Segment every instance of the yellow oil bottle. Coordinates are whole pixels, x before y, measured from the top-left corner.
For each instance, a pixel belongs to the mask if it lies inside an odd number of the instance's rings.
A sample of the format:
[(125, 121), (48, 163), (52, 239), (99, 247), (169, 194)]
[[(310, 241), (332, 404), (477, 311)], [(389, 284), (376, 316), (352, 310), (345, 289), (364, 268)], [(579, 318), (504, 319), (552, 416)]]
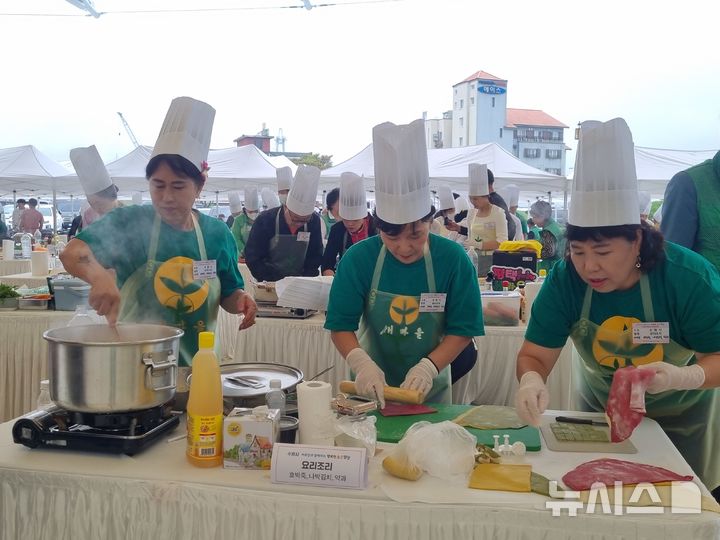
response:
[(223, 443), (222, 439), (223, 425), (223, 409), (221, 376), (218, 360), (214, 352), (214, 334), (210, 332), (200, 332), (199, 337), (199, 349), (192, 361), (192, 373), (189, 396), (187, 407), (187, 448), (186, 453), (188, 461), (192, 464), (199, 467), (214, 467), (223, 465)]

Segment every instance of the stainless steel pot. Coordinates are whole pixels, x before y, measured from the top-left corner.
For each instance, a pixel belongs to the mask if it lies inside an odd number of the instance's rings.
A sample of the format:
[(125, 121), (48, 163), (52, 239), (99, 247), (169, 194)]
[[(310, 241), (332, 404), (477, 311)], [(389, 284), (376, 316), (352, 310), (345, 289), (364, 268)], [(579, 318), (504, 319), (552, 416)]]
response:
[(46, 331), (43, 336), (48, 342), (50, 397), (58, 405), (70, 411), (97, 413), (132, 411), (147, 409), (168, 402), (176, 393), (177, 361), (180, 339), (184, 332), (180, 329), (168, 326), (148, 324), (121, 324), (114, 329), (106, 325), (71, 326)]

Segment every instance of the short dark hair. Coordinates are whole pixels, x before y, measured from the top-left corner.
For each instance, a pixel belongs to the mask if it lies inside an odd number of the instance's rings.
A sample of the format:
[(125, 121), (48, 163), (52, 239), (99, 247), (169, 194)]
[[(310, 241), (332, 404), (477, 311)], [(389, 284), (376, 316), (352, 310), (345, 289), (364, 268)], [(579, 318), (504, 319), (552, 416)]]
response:
[(150, 179), (161, 163), (165, 163), (173, 172), (179, 176), (189, 178), (195, 182), (198, 187), (202, 187), (205, 182), (205, 178), (194, 164), (182, 156), (175, 154), (160, 154), (151, 159), (146, 167), (146, 179)]
[(16, 204), (26, 204), (26, 200), (22, 198), (18, 199), (17, 198)]
[(328, 209), (336, 203), (338, 202), (340, 194), (340, 189), (337, 187), (329, 191), (326, 196), (326, 208)]
[(599, 227), (582, 227), (568, 224), (566, 230), (567, 243), (565, 256), (566, 260), (570, 261), (570, 241), (585, 241), (590, 240), (599, 241), (603, 239), (623, 238), (630, 242), (635, 241), (638, 229), (642, 231), (642, 236), (640, 248), (640, 254), (641, 271), (645, 273), (650, 271), (665, 259), (665, 241), (662, 233), (648, 224), (643, 223), (639, 225), (623, 225)]
[[(373, 213), (373, 217), (375, 228), (380, 231), (381, 231), (390, 236), (396, 236), (401, 233), (406, 224), (397, 224), (389, 223), (381, 219), (377, 214), (376, 208)], [(431, 205), (429, 213), (417, 221), (426, 222), (431, 222), (436, 211), (434, 206)]]
[(93, 196), (99, 197), (105, 199), (114, 201), (117, 200), (117, 194), (119, 189), (114, 183), (112, 185), (98, 192), (91, 194)]
[(489, 169), (487, 171), (488, 179), (488, 183), (491, 187), (494, 183), (494, 176), (493, 172)]
[(37, 199), (33, 198), (31, 198), (28, 200), (28, 204), (33, 207), (37, 206), (38, 204), (38, 203)]

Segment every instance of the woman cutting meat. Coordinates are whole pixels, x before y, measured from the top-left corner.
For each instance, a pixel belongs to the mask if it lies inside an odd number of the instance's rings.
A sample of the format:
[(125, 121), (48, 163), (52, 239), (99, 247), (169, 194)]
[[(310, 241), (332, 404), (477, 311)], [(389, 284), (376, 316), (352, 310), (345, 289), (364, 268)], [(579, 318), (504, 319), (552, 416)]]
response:
[(431, 203), (423, 122), (419, 120), (407, 125), (381, 124), (373, 129), (376, 205), (375, 220), (379, 235), (353, 245), (340, 260), (331, 290), (325, 327), (330, 330), (333, 343), (355, 374), (357, 391), (384, 404), (384, 388), (385, 384), (420, 391), (430, 402), (451, 403), (450, 364), (462, 353), (476, 355), (471, 338), (484, 334), (479, 291), (474, 267), (460, 244), (429, 233), (434, 213)]
[[(645, 396), (647, 415), (657, 421), (710, 490), (720, 486), (720, 462), (714, 454), (720, 442), (716, 413), (718, 407), (716, 387), (720, 384), (720, 274), (702, 256), (674, 244), (665, 242), (659, 232), (640, 223), (632, 136), (624, 120), (616, 119), (606, 123), (584, 122), (581, 128), (567, 235), (569, 255), (554, 266), (532, 306), (532, 314), (522, 347), (517, 356), (517, 374), (521, 382), (516, 397), (517, 413), (526, 421), (537, 426), (549, 400), (545, 382), (569, 336), (579, 354), (575, 367), (581, 380), (578, 398), (584, 410), (604, 411), (615, 369), (632, 365), (654, 372)], [(660, 329), (660, 335), (651, 335), (650, 328)]]
[(180, 348), (179, 366), (188, 366), (198, 348), (198, 332), (214, 329), (219, 305), (232, 314), (245, 314), (240, 329), (253, 325), (256, 308), (254, 301), (243, 289), (244, 285), (237, 264), (237, 247), (225, 223), (192, 210), (193, 205), (206, 182), (206, 162), (215, 110), (207, 104), (187, 97), (173, 99), (146, 170), (152, 205), (136, 205), (115, 209), (69, 242), (61, 257), (65, 269), (91, 284), (89, 304), (113, 326), (117, 321), (152, 322), (174, 325), (184, 330)]

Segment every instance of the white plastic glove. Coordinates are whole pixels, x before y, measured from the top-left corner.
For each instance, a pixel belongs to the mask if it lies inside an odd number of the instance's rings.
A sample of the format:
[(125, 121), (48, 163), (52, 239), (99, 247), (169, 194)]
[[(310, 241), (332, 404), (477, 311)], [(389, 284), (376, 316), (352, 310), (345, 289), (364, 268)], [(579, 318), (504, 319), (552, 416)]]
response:
[(430, 358), (424, 357), (414, 366), (409, 370), (400, 388), (412, 390), (417, 390), (425, 396), (432, 387), (434, 378), (440, 373)]
[(649, 393), (654, 394), (670, 390), (689, 390), (699, 388), (705, 381), (705, 374), (704, 370), (701, 366), (696, 364), (688, 366), (679, 367), (669, 363), (660, 361), (638, 366), (638, 369), (648, 369), (654, 371), (655, 375), (648, 386), (647, 391)]
[(540, 375), (536, 372), (532, 371), (528, 371), (521, 377), (515, 399), (516, 412), (521, 419), (529, 424), (538, 427), (540, 424), (540, 417), (547, 407), (549, 402), (549, 394), (546, 386)]
[(350, 351), (347, 355), (345, 359), (356, 377), (355, 382), (357, 392), (361, 395), (378, 401), (381, 409), (385, 407), (384, 392), (384, 386), (386, 385), (384, 372), (378, 366), (364, 350), (358, 347)]

